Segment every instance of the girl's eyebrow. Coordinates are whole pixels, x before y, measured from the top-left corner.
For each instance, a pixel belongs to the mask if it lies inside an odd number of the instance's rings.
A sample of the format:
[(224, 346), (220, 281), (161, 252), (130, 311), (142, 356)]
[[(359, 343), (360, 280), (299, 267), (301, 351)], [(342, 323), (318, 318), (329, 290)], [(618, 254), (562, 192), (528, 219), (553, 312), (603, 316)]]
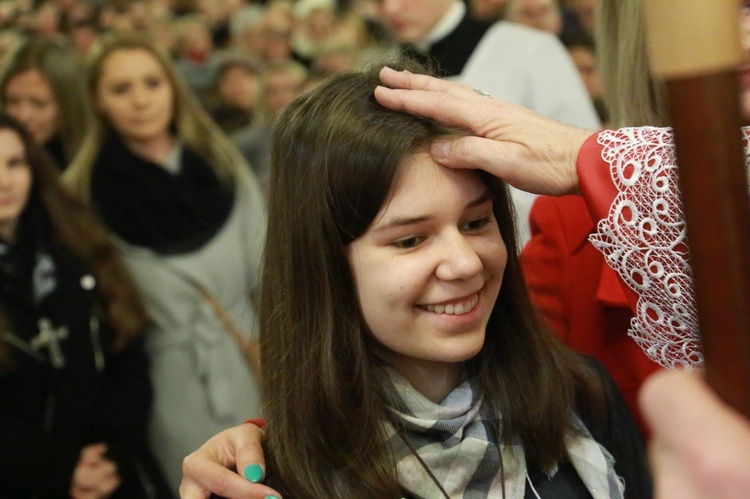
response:
[(491, 197), (489, 192), (488, 191), (484, 191), (483, 193), (479, 195), (476, 199), (468, 203), (467, 202), (466, 208), (472, 208), (483, 204), (486, 202), (491, 200)]
[[(384, 224), (378, 226), (373, 229), (373, 232), (378, 232), (390, 229), (396, 227), (409, 226), (407, 225), (417, 224), (429, 220), (431, 216), (419, 216), (415, 217), (397, 217)], [(473, 200), (466, 204), (465, 209), (469, 209), (483, 204), (491, 200), (490, 192), (485, 191)]]
[(398, 217), (391, 220), (387, 223), (381, 225), (374, 229), (374, 232), (378, 232), (397, 227), (406, 226), (423, 222), (428, 220), (432, 217), (426, 216), (421, 216), (417, 217)]

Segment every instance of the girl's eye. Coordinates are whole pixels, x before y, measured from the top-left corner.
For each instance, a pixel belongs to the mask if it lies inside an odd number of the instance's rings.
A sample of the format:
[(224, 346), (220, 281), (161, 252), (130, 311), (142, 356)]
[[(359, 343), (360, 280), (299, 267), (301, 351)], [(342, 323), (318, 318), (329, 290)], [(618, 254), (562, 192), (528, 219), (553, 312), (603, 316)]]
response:
[(31, 102), (34, 108), (39, 109), (43, 109), (47, 107), (50, 103), (50, 101), (38, 99), (32, 99)]
[(424, 237), (418, 236), (410, 236), (390, 243), (390, 245), (400, 249), (408, 249), (413, 248), (419, 245), (424, 239)]
[(127, 84), (120, 84), (113, 86), (111, 89), (114, 94), (121, 95), (127, 92), (129, 85)]
[(474, 231), (481, 229), (490, 223), (491, 223), (491, 216), (485, 216), (475, 219), (471, 220), (464, 225), (463, 230)]
[(149, 88), (155, 88), (159, 87), (161, 83), (161, 79), (154, 77), (146, 79), (146, 86)]

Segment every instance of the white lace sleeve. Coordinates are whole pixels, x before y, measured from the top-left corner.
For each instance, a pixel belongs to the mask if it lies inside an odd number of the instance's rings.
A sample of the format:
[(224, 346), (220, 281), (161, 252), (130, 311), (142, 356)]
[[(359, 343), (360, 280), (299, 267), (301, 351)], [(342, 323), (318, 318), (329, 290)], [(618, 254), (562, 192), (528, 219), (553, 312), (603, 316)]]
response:
[[(672, 131), (667, 128), (642, 127), (600, 132), (597, 142), (603, 146), (602, 158), (610, 167), (611, 178), (618, 192), (606, 219), (600, 221), (596, 231), (589, 239), (604, 255), (607, 262), (638, 295), (635, 317), (632, 319), (629, 334), (652, 360), (667, 368), (678, 366), (697, 369), (703, 362), (698, 334), (698, 326), (692, 277), (688, 257), (683, 208), (679, 191)], [(750, 129), (743, 128), (746, 166), (750, 166), (748, 140)]]

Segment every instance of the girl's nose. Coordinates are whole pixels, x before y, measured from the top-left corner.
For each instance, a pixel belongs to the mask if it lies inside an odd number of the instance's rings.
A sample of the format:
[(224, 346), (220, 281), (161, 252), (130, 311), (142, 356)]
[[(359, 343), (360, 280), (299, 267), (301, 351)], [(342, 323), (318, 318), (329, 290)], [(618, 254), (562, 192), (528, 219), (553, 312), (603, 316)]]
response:
[(134, 104), (140, 106), (145, 105), (148, 101), (148, 91), (144, 88), (135, 88), (132, 95)]
[(474, 277), (482, 270), (483, 266), (482, 262), (475, 248), (467, 238), (459, 232), (454, 236), (447, 239), (440, 244), (441, 260), (436, 271), (436, 275), (442, 280), (446, 281), (467, 279)]

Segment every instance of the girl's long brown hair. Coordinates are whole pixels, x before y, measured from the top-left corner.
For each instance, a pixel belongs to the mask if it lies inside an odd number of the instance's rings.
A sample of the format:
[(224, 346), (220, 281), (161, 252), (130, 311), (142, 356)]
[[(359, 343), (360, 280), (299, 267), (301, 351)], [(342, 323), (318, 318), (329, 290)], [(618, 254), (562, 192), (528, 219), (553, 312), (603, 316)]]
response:
[[(381, 393), (374, 372), (376, 362), (369, 346), (369, 333), (360, 311), (353, 275), (346, 256), (347, 245), (364, 233), (386, 201), (405, 158), (428, 147), (439, 136), (454, 132), (434, 122), (383, 108), (372, 97), (378, 81), (377, 71), (341, 75), (293, 103), (281, 116), (274, 133), (269, 222), (263, 273), (261, 320), (262, 391), (267, 422), (268, 468), (279, 477), (284, 493), (291, 497), (347, 497), (370, 498), (401, 497), (390, 452), (384, 443), (382, 424), (385, 418)], [(564, 434), (569, 430), (567, 414), (574, 409), (577, 389), (595, 397), (599, 389), (581, 358), (558, 343), (542, 326), (528, 298), (519, 263), (512, 205), (503, 182), (492, 177), (483, 176), (494, 197), (495, 214), (507, 246), (508, 260), (500, 294), (487, 328), (486, 341), (480, 353), (465, 364), (469, 374), (480, 381), (487, 404), (503, 419), (496, 427), (504, 442), (521, 439), (529, 462), (545, 469), (565, 457)]]

